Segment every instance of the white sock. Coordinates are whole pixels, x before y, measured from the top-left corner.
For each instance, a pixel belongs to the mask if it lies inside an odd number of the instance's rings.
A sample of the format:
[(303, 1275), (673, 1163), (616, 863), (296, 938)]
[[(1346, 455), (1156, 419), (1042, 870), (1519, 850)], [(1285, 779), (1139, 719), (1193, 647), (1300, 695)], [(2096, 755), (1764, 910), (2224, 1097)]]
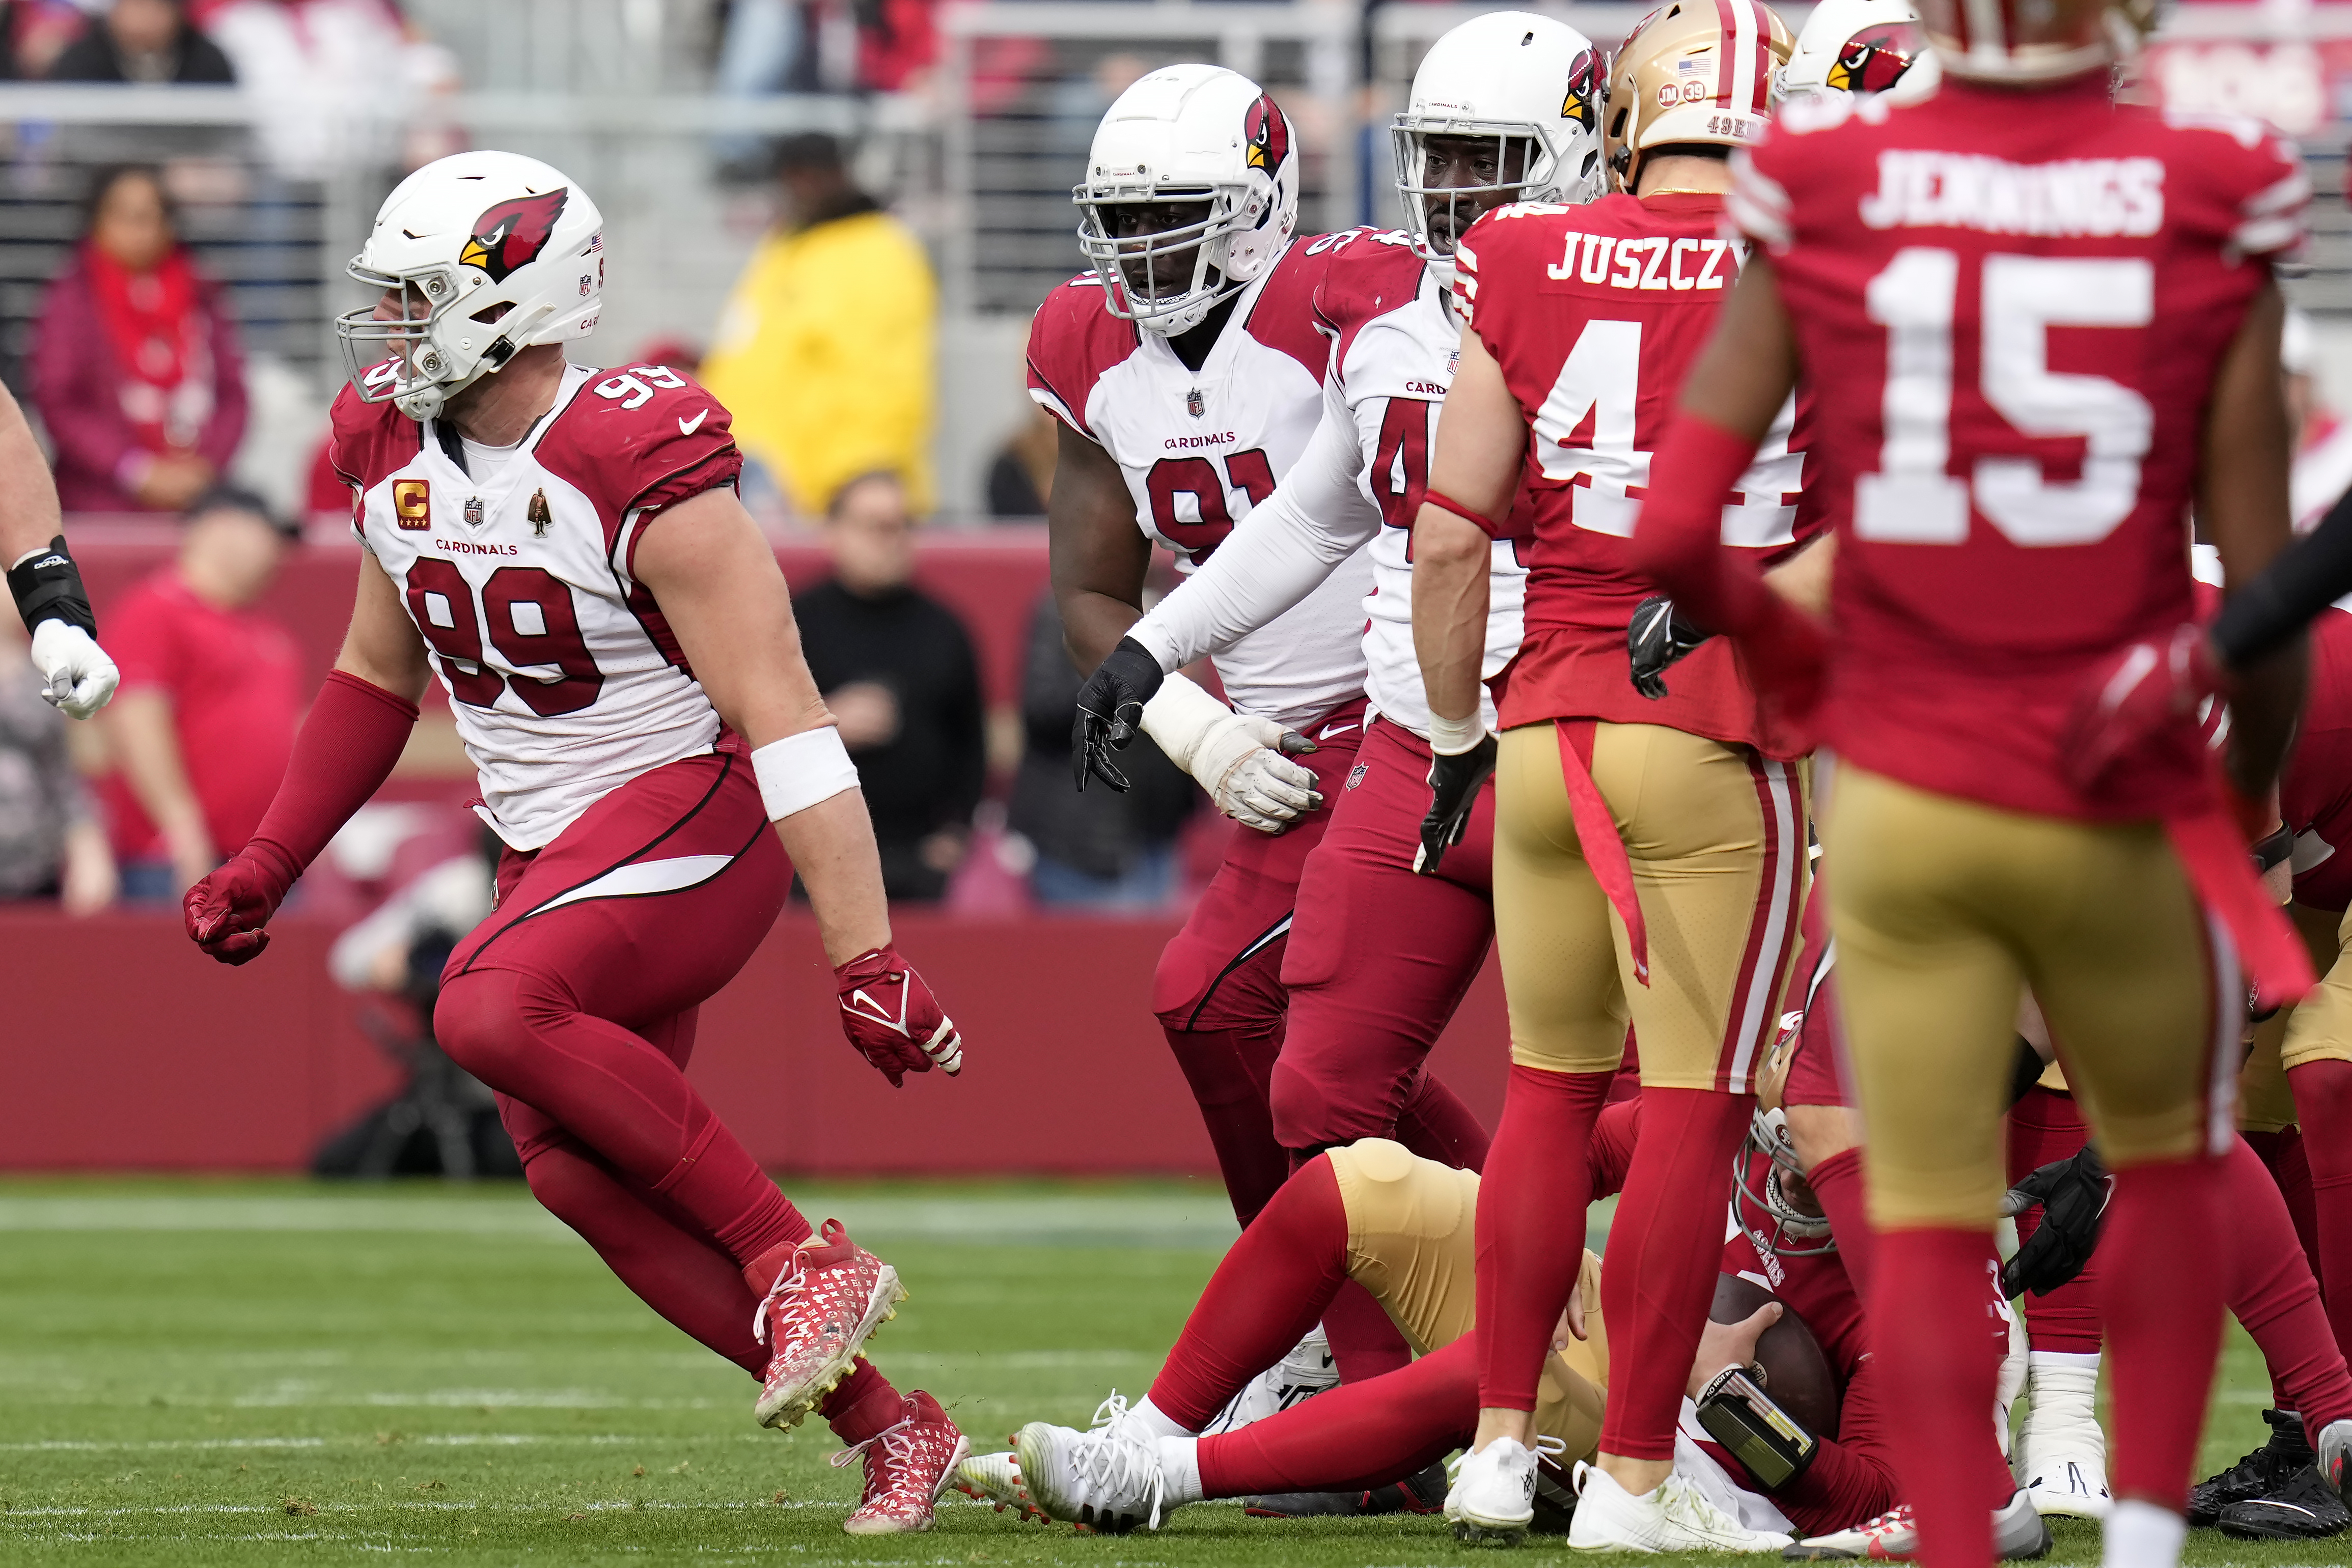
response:
[(2027, 1394), (2030, 1405), (2026, 1419), (2028, 1428), (2046, 1432), (2052, 1422), (2069, 1423), (2095, 1422), (2095, 1395), (2101, 1357), (2099, 1354), (2031, 1352), (2028, 1356), (2029, 1373)]
[(2188, 1525), (2181, 1515), (2138, 1499), (2125, 1499), (2115, 1503), (2104, 1524), (2103, 1568), (2178, 1568)]
[(1203, 1500), (1204, 1497), (1197, 1454), (1198, 1437), (1187, 1436), (1161, 1436), (1157, 1444), (1163, 1481), (1163, 1508)]
[(1163, 1438), (1189, 1437), (1196, 1435), (1160, 1408), (1148, 1396), (1129, 1409), (1129, 1419), (1139, 1423), (1155, 1437)]

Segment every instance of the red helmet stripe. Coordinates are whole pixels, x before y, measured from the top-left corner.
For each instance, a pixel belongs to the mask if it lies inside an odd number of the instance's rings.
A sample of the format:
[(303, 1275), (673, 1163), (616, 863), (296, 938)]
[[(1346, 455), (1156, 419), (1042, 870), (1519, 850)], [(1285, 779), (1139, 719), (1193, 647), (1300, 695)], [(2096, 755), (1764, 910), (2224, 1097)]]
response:
[(1765, 111), (1769, 83), (1769, 32), (1758, 14), (1753, 0), (1716, 0), (1721, 37), (1716, 99), (1717, 105), (1748, 114)]
[(1736, 50), (1734, 45), (1737, 30), (1736, 0), (1714, 0), (1717, 15), (1720, 41), (1717, 52), (1717, 69), (1714, 101), (1718, 107), (1728, 108), (1733, 100)]

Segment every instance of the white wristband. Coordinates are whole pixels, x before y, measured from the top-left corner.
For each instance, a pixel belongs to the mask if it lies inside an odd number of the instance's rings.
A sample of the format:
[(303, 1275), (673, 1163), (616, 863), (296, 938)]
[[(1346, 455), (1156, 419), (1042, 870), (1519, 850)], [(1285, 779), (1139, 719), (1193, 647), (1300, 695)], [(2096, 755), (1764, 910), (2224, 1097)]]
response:
[(828, 726), (783, 737), (752, 751), (751, 761), (767, 815), (772, 821), (780, 821), (859, 785), (859, 778), (835, 726)]
[(1232, 716), (1234, 711), (1181, 674), (1170, 674), (1158, 693), (1143, 707), (1139, 726), (1174, 765), (1189, 772), (1204, 737), (1211, 727)]
[(1472, 750), (1487, 734), (1482, 712), (1475, 711), (1463, 719), (1450, 719), (1433, 711), (1430, 716), (1430, 743), (1433, 753), (1453, 757)]

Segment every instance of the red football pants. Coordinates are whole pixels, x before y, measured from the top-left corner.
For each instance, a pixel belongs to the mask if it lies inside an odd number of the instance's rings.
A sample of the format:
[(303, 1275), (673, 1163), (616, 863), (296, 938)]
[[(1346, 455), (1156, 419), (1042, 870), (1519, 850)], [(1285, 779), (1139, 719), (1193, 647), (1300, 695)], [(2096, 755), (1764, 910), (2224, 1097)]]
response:
[[(1290, 1149), (1310, 1151), (1370, 1137), (1392, 1137), (1422, 1080), (1425, 1059), (1475, 978), (1492, 943), (1493, 785), (1482, 788), (1462, 842), (1445, 852), (1438, 876), (1423, 876), (1412, 870), (1429, 802), (1430, 747), (1402, 725), (1373, 719), (1329, 813), (1329, 823), (1306, 860), (1281, 977), (1290, 1005), (1287, 1029), (1271, 1079), (1274, 1134)], [(1480, 1134), (1475, 1154), (1450, 1162), (1480, 1168), (1486, 1142)]]
[(698, 1006), (731, 979), (771, 929), (792, 874), (744, 758), (720, 754), (681, 760), (642, 775), (603, 798), (543, 850), (501, 856), (497, 911), (458, 946), (447, 964), (435, 1019), (436, 1038), (454, 1061), (494, 1089), (535, 1196), (593, 1246), (625, 1283), (676, 1326), (757, 1375), (766, 1361), (751, 1333), (756, 1299), (740, 1270), (770, 1248), (806, 1238), (810, 1228), (685, 1078)]

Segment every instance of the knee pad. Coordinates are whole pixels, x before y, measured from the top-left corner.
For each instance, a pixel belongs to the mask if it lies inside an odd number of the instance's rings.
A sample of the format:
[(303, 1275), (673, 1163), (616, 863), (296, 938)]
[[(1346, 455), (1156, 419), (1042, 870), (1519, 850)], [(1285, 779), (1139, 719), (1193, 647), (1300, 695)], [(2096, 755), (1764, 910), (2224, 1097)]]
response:
[(1388, 1138), (1392, 1135), (1395, 1113), (1391, 1085), (1330, 1078), (1298, 1064), (1287, 1051), (1274, 1062), (1268, 1096), (1276, 1140), (1288, 1149), (1312, 1151), (1349, 1144), (1363, 1138)]
[(497, 1091), (507, 1092), (509, 1075), (502, 1069), (519, 1051), (529, 1049), (531, 1035), (525, 1020), (521, 977), (509, 971), (478, 968), (446, 981), (439, 994), (432, 1020), (436, 1043), (458, 1065)]

